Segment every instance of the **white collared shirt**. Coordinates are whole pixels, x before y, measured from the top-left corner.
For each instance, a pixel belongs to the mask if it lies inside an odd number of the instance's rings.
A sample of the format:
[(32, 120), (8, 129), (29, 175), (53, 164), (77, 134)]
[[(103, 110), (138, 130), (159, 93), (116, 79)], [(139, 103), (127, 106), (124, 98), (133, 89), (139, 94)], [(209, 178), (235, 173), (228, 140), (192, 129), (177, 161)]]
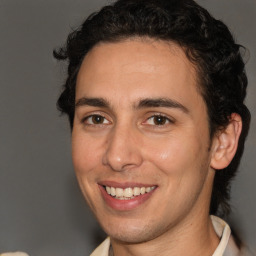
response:
[[(231, 230), (228, 224), (223, 220), (218, 217), (214, 216), (211, 216), (212, 222), (216, 233), (220, 239), (220, 242), (218, 246), (212, 256), (242, 256), (241, 252), (240, 252), (235, 243), (231, 235)], [(109, 237), (101, 243), (93, 252), (90, 256), (109, 256), (110, 243), (110, 239)]]

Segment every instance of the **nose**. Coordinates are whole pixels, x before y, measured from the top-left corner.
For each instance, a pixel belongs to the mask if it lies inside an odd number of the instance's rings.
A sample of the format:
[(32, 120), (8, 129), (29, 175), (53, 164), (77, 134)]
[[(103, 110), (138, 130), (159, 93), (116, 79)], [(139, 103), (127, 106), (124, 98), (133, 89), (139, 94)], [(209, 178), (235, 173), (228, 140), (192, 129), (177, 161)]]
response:
[(108, 165), (113, 171), (122, 171), (134, 168), (140, 166), (143, 160), (142, 155), (141, 146), (139, 142), (140, 140), (137, 133), (136, 137), (136, 132), (131, 129), (127, 127), (115, 127), (110, 133), (107, 139), (106, 144), (106, 149), (104, 153), (102, 161), (104, 165)]

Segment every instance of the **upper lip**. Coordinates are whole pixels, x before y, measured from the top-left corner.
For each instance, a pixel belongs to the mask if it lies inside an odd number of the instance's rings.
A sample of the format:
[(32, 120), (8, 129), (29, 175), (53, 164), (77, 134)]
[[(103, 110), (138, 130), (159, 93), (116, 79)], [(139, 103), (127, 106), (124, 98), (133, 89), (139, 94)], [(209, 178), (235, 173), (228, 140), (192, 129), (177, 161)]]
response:
[(119, 188), (124, 188), (122, 189), (126, 188), (131, 187), (129, 188), (140, 187), (152, 187), (157, 185), (155, 184), (149, 184), (134, 182), (124, 182), (108, 181), (102, 181), (97, 183), (100, 184), (98, 185), (105, 186)]

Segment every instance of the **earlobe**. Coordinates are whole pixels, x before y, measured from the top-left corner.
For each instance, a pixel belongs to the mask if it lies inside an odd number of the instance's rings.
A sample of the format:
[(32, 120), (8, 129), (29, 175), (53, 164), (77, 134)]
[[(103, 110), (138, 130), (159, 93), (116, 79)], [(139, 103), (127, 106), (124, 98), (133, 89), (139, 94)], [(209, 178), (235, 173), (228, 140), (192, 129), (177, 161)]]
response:
[(239, 138), (242, 130), (242, 120), (239, 114), (235, 113), (233, 113), (230, 118), (229, 123), (226, 128), (217, 133), (214, 139), (213, 138), (212, 151), (211, 167), (214, 169), (222, 169), (227, 167), (230, 163), (235, 155), (238, 145)]

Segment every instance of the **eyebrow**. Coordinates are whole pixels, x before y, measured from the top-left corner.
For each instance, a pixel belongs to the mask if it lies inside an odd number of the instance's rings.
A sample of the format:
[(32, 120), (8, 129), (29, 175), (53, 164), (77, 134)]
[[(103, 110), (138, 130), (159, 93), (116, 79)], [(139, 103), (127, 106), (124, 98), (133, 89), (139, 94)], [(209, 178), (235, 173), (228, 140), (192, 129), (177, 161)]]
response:
[[(151, 108), (158, 107), (175, 108), (180, 110), (185, 113), (189, 113), (189, 111), (185, 106), (178, 102), (172, 99), (166, 98), (147, 98), (139, 100), (138, 104), (136, 104), (132, 107), (136, 108), (134, 109)], [(106, 108), (110, 108), (110, 104), (106, 99), (102, 98), (89, 98), (83, 97), (79, 99), (78, 99), (75, 105), (76, 108), (82, 106), (89, 106)]]
[(172, 99), (166, 98), (147, 98), (139, 101), (139, 104), (135, 107), (137, 108), (141, 108), (158, 107), (175, 108), (179, 109), (185, 113), (189, 113), (189, 111), (185, 106), (178, 102)]
[(76, 103), (75, 102), (75, 107), (86, 106), (100, 107), (104, 107), (106, 108), (110, 106), (109, 102), (106, 100), (102, 98), (89, 98), (83, 97), (79, 99), (78, 99)]

